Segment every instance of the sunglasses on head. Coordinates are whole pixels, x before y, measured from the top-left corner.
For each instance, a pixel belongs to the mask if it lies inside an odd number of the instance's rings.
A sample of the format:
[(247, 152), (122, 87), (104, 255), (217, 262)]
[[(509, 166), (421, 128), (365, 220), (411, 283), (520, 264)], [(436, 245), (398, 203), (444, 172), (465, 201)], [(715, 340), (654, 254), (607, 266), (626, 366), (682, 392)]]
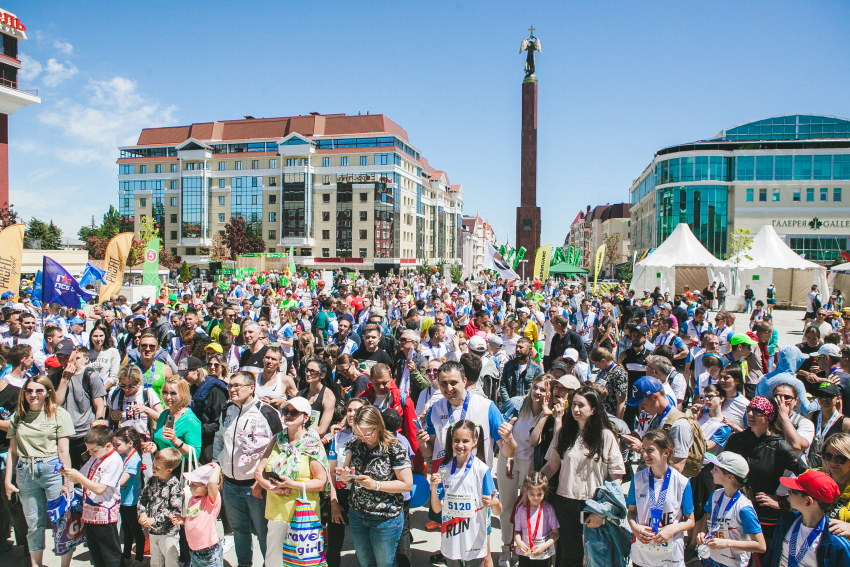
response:
[(825, 463), (834, 462), (838, 465), (841, 466), (845, 465), (850, 459), (843, 455), (838, 455), (831, 453), (823, 452), (818, 454)]

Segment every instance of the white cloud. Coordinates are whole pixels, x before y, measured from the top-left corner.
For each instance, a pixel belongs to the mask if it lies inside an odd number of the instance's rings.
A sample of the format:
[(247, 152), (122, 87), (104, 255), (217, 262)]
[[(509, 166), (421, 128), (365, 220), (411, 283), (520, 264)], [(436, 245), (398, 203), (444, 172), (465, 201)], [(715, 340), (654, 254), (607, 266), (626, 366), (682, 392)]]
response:
[(56, 39), (53, 43), (53, 46), (64, 54), (69, 55), (73, 52), (73, 45), (67, 42), (60, 41)]
[(172, 125), (176, 122), (173, 116), (174, 106), (165, 107), (140, 95), (135, 82), (121, 77), (102, 81), (90, 80), (84, 91), (90, 96), (85, 104), (66, 100), (56, 104), (53, 110), (42, 112), (39, 116), (40, 122), (56, 128), (68, 138), (71, 145), (56, 154), (64, 161), (77, 164), (93, 162), (99, 162), (107, 168), (113, 168), (118, 151), (118, 146), (135, 144), (142, 128)]
[(42, 65), (36, 60), (32, 58), (28, 55), (22, 52), (19, 55), (19, 59), (22, 63), (22, 67), (18, 74), (20, 79), (24, 81), (28, 81), (33, 79), (41, 73), (43, 69)]
[(50, 58), (45, 67), (45, 77), (41, 80), (45, 86), (52, 87), (58, 86), (62, 82), (79, 73), (78, 69), (69, 61), (65, 61), (67, 67), (53, 58)]

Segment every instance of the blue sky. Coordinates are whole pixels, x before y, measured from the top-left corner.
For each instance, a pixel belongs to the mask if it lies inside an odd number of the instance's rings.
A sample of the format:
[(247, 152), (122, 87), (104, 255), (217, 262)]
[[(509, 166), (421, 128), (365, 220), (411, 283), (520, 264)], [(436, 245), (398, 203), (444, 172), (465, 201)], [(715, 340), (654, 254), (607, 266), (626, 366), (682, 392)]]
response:
[(43, 103), (19, 111), (10, 118), (10, 189), (12, 202), (25, 218), (52, 219), (70, 234), (117, 202), (117, 146), (136, 142), (141, 128), (230, 119), (321, 113), (383, 113), (402, 126), (430, 163), (464, 186), (465, 213), (489, 218), (500, 242), (513, 241), (520, 176), (520, 94), (524, 60), (518, 49), (532, 23), (544, 49), (536, 61), (539, 81), (538, 149), (538, 204), (542, 207), (543, 243), (560, 244), (577, 212), (589, 205), (628, 201), (628, 188), (660, 147), (711, 137), (723, 128), (771, 115), (804, 112), (850, 117), (848, 60), (850, 8), (846, 2), (460, 2), (144, 2), (50, 2), (1, 4), (25, 23), (29, 40), (18, 47), (25, 67), (19, 82), (38, 87)]

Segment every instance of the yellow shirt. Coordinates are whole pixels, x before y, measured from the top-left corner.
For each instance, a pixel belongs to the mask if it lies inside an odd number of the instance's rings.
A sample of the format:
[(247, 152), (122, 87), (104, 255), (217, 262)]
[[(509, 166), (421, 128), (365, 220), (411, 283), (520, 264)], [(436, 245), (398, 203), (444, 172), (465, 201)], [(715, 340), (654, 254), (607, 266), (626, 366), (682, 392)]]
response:
[(535, 322), (531, 318), (524, 324), (520, 323), (517, 330), (521, 336), (524, 336), (530, 340), (535, 347), (538, 340), (539, 333), (538, 328)]
[[(300, 490), (294, 491), (288, 496), (281, 495), (271, 492), (267, 492), (265, 518), (270, 521), (290, 522), (295, 512), (295, 501), (300, 495)], [(311, 459), (303, 454), (299, 464), (300, 467), (298, 475), (295, 481), (299, 482), (312, 480), (312, 473), (310, 467)], [(314, 505), (314, 511), (320, 516), (319, 501), (319, 492), (307, 492), (307, 500)], [(270, 470), (270, 464), (274, 462), (280, 454), (275, 441), (274, 446), (267, 462), (266, 471)]]
[[(224, 330), (221, 324), (214, 326), (211, 332), (211, 337), (213, 341), (217, 342), (220, 334), (222, 330)], [(240, 326), (234, 322), (230, 331), (234, 337), (238, 337), (241, 331)]]

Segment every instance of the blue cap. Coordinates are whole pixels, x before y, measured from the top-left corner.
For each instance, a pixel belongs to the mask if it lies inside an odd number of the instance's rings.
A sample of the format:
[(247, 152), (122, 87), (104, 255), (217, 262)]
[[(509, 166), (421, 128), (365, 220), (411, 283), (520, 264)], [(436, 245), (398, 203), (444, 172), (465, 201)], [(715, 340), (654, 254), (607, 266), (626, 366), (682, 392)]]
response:
[(663, 388), (662, 384), (656, 378), (645, 376), (637, 380), (633, 386), (631, 392), (631, 396), (627, 402), (627, 405), (633, 407), (639, 405), (644, 398), (662, 390)]
[(67, 320), (67, 324), (70, 325), (82, 325), (86, 322), (81, 319), (77, 317)]
[(8, 292), (4, 292), (0, 298), (5, 299), (6, 299), (10, 298), (14, 296), (14, 293), (10, 291), (6, 291)]

